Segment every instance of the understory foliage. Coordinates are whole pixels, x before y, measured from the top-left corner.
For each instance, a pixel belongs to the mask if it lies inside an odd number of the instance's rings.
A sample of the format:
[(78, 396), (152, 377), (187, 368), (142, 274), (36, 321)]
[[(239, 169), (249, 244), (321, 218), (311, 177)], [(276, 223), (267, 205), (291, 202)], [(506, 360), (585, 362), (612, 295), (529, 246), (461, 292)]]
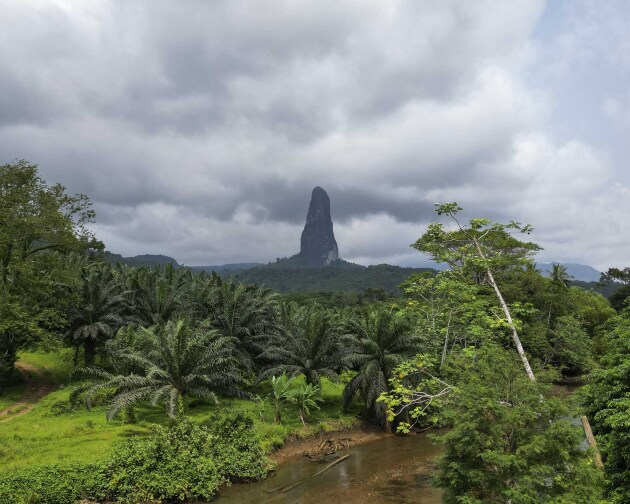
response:
[(263, 478), (271, 467), (253, 430), (253, 422), (243, 414), (227, 414), (217, 419), (209, 426), (196, 424), (184, 418), (168, 427), (156, 426), (148, 437), (133, 437), (119, 443), (105, 463), (86, 465), (56, 465), (35, 467), (0, 475), (0, 502), (23, 504), (70, 504), (82, 498), (131, 504), (142, 502), (182, 502), (198, 499), (208, 500), (215, 496), (220, 486), (231, 482), (253, 480)]
[(131, 438), (118, 445), (105, 468), (108, 484), (108, 497), (129, 504), (145, 501), (156, 501), (161, 502), (176, 501), (181, 502), (195, 498), (209, 499), (214, 496), (222, 480), (217, 467), (217, 462), (212, 455), (212, 448), (215, 438), (207, 428), (198, 426), (184, 419), (168, 428), (157, 426), (148, 438)]
[(445, 502), (471, 504), (493, 502), (509, 504), (542, 503), (590, 504), (600, 502), (602, 473), (593, 465), (592, 456), (581, 447), (584, 433), (567, 419), (568, 412), (560, 399), (550, 395), (550, 387), (540, 380), (533, 382), (525, 375), (516, 357), (497, 347), (488, 346), (480, 350), (468, 353), (461, 364), (466, 371), (457, 386), (449, 407), (444, 410), (444, 420), (452, 429), (437, 439), (445, 446), (445, 451), (437, 464), (441, 470), (436, 482), (445, 489)]
[(232, 482), (240, 482), (257, 480), (264, 477), (271, 466), (262, 449), (259, 438), (254, 434), (254, 424), (252, 418), (238, 411), (227, 410), (210, 418), (205, 425), (214, 437), (214, 441), (210, 451), (215, 459), (220, 461), (218, 468), (219, 473), (223, 479)]
[(601, 367), (590, 374), (590, 383), (584, 392), (586, 414), (591, 420), (592, 427), (598, 439), (602, 453), (608, 481), (607, 490), (612, 503), (626, 503), (630, 494), (630, 312), (626, 310), (607, 323), (606, 352), (602, 360)]

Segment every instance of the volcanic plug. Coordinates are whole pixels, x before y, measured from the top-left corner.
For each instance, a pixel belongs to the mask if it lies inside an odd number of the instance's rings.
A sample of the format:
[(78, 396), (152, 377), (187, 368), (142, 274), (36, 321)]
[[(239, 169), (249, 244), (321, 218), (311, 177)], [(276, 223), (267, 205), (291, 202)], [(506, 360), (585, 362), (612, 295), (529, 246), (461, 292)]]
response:
[(338, 246), (334, 236), (330, 207), (330, 200), (328, 195), (325, 190), (318, 186), (313, 189), (305, 226), (301, 236), (301, 244), (300, 255), (314, 265), (322, 266), (327, 265), (339, 258)]

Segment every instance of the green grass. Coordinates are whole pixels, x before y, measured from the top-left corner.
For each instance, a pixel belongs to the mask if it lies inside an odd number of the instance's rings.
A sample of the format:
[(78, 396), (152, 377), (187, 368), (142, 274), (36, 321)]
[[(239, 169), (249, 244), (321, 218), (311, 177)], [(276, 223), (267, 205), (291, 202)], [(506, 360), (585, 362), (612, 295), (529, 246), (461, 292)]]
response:
[[(35, 373), (56, 385), (57, 389), (39, 401), (31, 412), (0, 424), (0, 466), (6, 469), (52, 463), (75, 462), (95, 462), (105, 457), (115, 442), (129, 436), (147, 435), (152, 425), (168, 423), (167, 417), (160, 407), (143, 406), (137, 409), (138, 422), (134, 424), (125, 424), (118, 420), (108, 422), (105, 415), (106, 406), (98, 406), (89, 411), (82, 406), (67, 412), (55, 415), (53, 405), (68, 400), (71, 387), (67, 386), (72, 364), (72, 353), (65, 350), (52, 353), (30, 352), (19, 355), (21, 361), (36, 369)], [(341, 393), (344, 386), (323, 379), (321, 410), (314, 410), (307, 426), (303, 426), (299, 418), (296, 405), (288, 405), (283, 408), (281, 426), (273, 423), (274, 415), (272, 405), (253, 401), (223, 398), (218, 405), (193, 400), (188, 405), (186, 415), (198, 422), (206, 421), (214, 414), (230, 409), (245, 411), (254, 419), (256, 429), (267, 452), (282, 445), (288, 437), (308, 437), (318, 433), (351, 427), (355, 423), (356, 413), (343, 413)], [(9, 404), (19, 398), (24, 385), (10, 388), (0, 398), (0, 404)], [(269, 389), (262, 384), (253, 392), (264, 398)]]
[(0, 396), (0, 410), (4, 410), (12, 404), (20, 400), (26, 388), (25, 384), (20, 384), (8, 388), (3, 390), (3, 392)]
[(69, 398), (69, 390), (58, 390), (39, 401), (30, 413), (0, 424), (0, 465), (7, 468), (29, 465), (39, 465), (63, 462), (92, 462), (100, 459), (108, 452), (115, 441), (136, 433), (143, 434), (147, 432), (149, 426), (145, 421), (135, 425), (124, 425), (120, 422), (107, 422), (105, 416), (105, 408), (96, 408), (91, 411), (83, 409), (55, 416), (50, 415), (50, 408), (55, 402)]
[(73, 350), (68, 348), (52, 352), (23, 352), (19, 354), (18, 366), (21, 364), (30, 367), (35, 368), (41, 377), (36, 377), (31, 373), (31, 378), (42, 379), (50, 383), (57, 384), (68, 384), (73, 367), (72, 360)]
[(4, 388), (0, 394), (0, 410), (4, 410), (12, 404), (19, 401), (28, 388), (26, 381), (32, 381), (36, 384), (51, 384), (58, 385), (68, 383), (72, 367), (72, 353), (71, 349), (64, 349), (54, 352), (23, 352), (19, 355), (18, 366), (22, 365), (27, 369), (33, 369), (33, 371), (23, 371), (15, 370), (17, 384)]

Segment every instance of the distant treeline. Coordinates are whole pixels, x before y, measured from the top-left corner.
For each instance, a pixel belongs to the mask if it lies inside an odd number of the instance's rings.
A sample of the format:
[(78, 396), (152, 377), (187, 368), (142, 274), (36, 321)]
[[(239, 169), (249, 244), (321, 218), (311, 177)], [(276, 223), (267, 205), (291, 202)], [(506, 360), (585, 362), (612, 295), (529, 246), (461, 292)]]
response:
[[(224, 278), (233, 277), (241, 281), (262, 284), (280, 293), (321, 293), (325, 300), (323, 304), (328, 304), (333, 298), (340, 302), (336, 305), (350, 305), (363, 301), (355, 298), (360, 295), (367, 298), (378, 299), (388, 295), (397, 295), (401, 293), (400, 286), (412, 273), (429, 272), (437, 272), (430, 268), (413, 268), (382, 264), (367, 267), (341, 260), (325, 267), (314, 267), (301, 260), (299, 256), (278, 259), (274, 262), (265, 265), (254, 263), (237, 263), (218, 266), (194, 266), (190, 269), (196, 273), (214, 271)], [(125, 257), (107, 252), (106, 257), (109, 262), (126, 264), (133, 267), (150, 266), (164, 266), (170, 263), (177, 267), (183, 267), (173, 258), (162, 255), (145, 255)], [(571, 284), (580, 288), (593, 291), (609, 297), (619, 289), (622, 284), (616, 283), (603, 283), (572, 280)], [(324, 293), (338, 293), (335, 297)]]

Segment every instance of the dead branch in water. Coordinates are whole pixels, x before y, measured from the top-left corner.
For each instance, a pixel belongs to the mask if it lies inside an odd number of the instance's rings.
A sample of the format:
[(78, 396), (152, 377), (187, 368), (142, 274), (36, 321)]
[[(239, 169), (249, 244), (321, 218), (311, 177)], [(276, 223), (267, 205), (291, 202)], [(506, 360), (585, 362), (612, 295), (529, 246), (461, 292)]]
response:
[(276, 491), (284, 492), (288, 491), (313, 478), (321, 474), (335, 465), (345, 460), (350, 457), (350, 453), (332, 462), (322, 469), (311, 476), (298, 481), (291, 484), (280, 487), (270, 490), (266, 491), (267, 494), (278, 492)]

